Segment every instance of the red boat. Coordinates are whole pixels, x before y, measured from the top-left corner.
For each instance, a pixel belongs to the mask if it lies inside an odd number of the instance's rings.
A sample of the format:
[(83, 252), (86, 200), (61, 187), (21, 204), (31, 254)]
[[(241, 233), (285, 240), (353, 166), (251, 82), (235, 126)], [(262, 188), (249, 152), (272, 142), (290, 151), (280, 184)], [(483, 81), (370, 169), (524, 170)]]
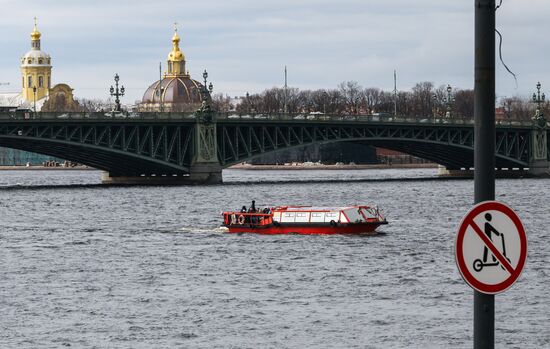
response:
[(254, 212), (223, 212), (224, 221), (223, 225), (227, 228), (230, 233), (289, 234), (354, 234), (373, 233), (379, 225), (388, 224), (377, 207), (366, 206), (335, 207), (283, 206), (268, 208)]

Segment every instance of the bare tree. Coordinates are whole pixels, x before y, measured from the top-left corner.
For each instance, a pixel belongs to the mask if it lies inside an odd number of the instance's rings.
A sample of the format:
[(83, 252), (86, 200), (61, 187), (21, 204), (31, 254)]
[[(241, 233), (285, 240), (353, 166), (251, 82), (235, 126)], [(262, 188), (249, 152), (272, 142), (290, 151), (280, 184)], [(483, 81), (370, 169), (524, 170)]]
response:
[(352, 114), (358, 113), (359, 106), (362, 96), (362, 87), (355, 81), (344, 81), (338, 85), (341, 95), (344, 99), (347, 111)]
[(458, 90), (454, 96), (455, 100), (453, 104), (453, 110), (457, 117), (462, 118), (472, 118), (473, 120), (474, 114), (474, 90), (470, 89), (465, 90)]
[(411, 111), (414, 116), (420, 117), (424, 117), (432, 115), (433, 97), (433, 83), (429, 82), (420, 82), (415, 85), (412, 89), (412, 100)]
[(219, 94), (214, 94), (212, 97), (212, 109), (216, 111), (223, 112), (228, 112), (233, 109), (233, 105), (231, 103), (231, 98), (227, 95), (221, 94), (223, 93), (217, 93)]
[(516, 96), (514, 97), (505, 98), (501, 100), (501, 106), (504, 107), (505, 113), (505, 118), (515, 120), (522, 120), (527, 121), (533, 118), (535, 109), (535, 105), (527, 99)]
[(378, 88), (366, 88), (363, 92), (364, 107), (365, 111), (369, 114), (376, 112), (380, 112), (382, 101), (382, 91)]
[(90, 112), (110, 111), (112, 108), (112, 103), (110, 100), (92, 99), (78, 98), (80, 99), (76, 99), (76, 100), (80, 105), (83, 111)]

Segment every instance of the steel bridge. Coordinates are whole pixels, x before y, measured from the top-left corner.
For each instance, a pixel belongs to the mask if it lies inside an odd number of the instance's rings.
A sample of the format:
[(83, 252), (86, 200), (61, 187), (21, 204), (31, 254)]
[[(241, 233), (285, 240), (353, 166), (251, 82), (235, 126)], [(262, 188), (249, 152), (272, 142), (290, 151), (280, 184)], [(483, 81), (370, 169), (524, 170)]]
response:
[[(337, 142), (356, 142), (398, 151), (435, 162), (451, 170), (473, 169), (474, 139), (473, 120), (446, 118), (412, 118), (388, 116), (356, 115), (337, 116), (302, 114), (266, 114), (244, 115), (215, 113), (206, 119), (199, 113), (40, 113), (24, 115), (0, 114), (0, 146), (18, 149), (52, 156), (87, 165), (108, 172), (107, 182), (167, 182), (176, 181), (220, 182), (222, 169), (264, 154), (314, 144)], [(523, 170), (538, 168), (547, 173), (550, 156), (547, 150), (550, 145), (546, 128), (535, 127), (531, 122), (499, 122), (496, 126), (496, 169)]]

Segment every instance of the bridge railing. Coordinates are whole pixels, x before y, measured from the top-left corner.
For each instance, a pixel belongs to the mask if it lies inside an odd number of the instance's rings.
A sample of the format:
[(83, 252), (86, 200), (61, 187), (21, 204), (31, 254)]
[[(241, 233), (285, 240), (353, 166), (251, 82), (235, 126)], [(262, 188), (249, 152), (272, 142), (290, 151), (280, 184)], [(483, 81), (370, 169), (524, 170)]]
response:
[[(292, 121), (303, 122), (308, 121), (334, 123), (335, 122), (361, 122), (384, 123), (434, 124), (465, 125), (474, 125), (474, 118), (436, 117), (431, 116), (427, 117), (415, 117), (396, 115), (380, 115), (374, 114), (358, 115), (352, 114), (336, 115), (317, 113), (242, 113), (218, 113), (215, 117), (219, 120), (240, 120), (244, 121), (251, 120), (269, 120)], [(530, 121), (508, 120), (496, 120), (495, 124), (500, 126), (529, 127), (534, 124)]]
[[(336, 115), (317, 113), (251, 113), (219, 112), (214, 114), (216, 120), (228, 120), (245, 122), (266, 120), (292, 122), (314, 122), (331, 123), (340, 122), (344, 123), (355, 122), (410, 124), (473, 125), (473, 118), (438, 117), (415, 117), (385, 114), (355, 115), (350, 114)], [(195, 120), (199, 117), (199, 113), (191, 112), (166, 112), (160, 113), (148, 112), (48, 112), (16, 111), (18, 112), (0, 112), (0, 121), (7, 120), (42, 120), (46, 121), (55, 120), (85, 120), (89, 121), (102, 120), (119, 120), (123, 119), (127, 121), (154, 120), (162, 121), (175, 120)], [(503, 120), (497, 120), (496, 125), (504, 127), (533, 127), (533, 121)]]
[(183, 113), (153, 113), (149, 112), (145, 113), (131, 112), (58, 112), (40, 112), (34, 113), (31, 111), (18, 112), (6, 112), (0, 113), (0, 120), (85, 120), (103, 120), (124, 119), (147, 120), (179, 120), (186, 119), (193, 120), (197, 117), (196, 113), (191, 112)]

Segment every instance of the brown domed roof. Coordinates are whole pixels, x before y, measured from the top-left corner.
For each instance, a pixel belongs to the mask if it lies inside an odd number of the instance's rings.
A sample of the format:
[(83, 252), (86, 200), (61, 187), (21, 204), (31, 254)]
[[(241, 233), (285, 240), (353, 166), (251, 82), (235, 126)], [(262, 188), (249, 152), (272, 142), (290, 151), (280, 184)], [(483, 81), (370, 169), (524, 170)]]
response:
[[(188, 76), (181, 76), (177, 77), (166, 77), (161, 80), (162, 96), (162, 103), (187, 104), (201, 104), (201, 93), (202, 85)], [(143, 96), (142, 103), (159, 103), (159, 81), (155, 81), (146, 91)]]

